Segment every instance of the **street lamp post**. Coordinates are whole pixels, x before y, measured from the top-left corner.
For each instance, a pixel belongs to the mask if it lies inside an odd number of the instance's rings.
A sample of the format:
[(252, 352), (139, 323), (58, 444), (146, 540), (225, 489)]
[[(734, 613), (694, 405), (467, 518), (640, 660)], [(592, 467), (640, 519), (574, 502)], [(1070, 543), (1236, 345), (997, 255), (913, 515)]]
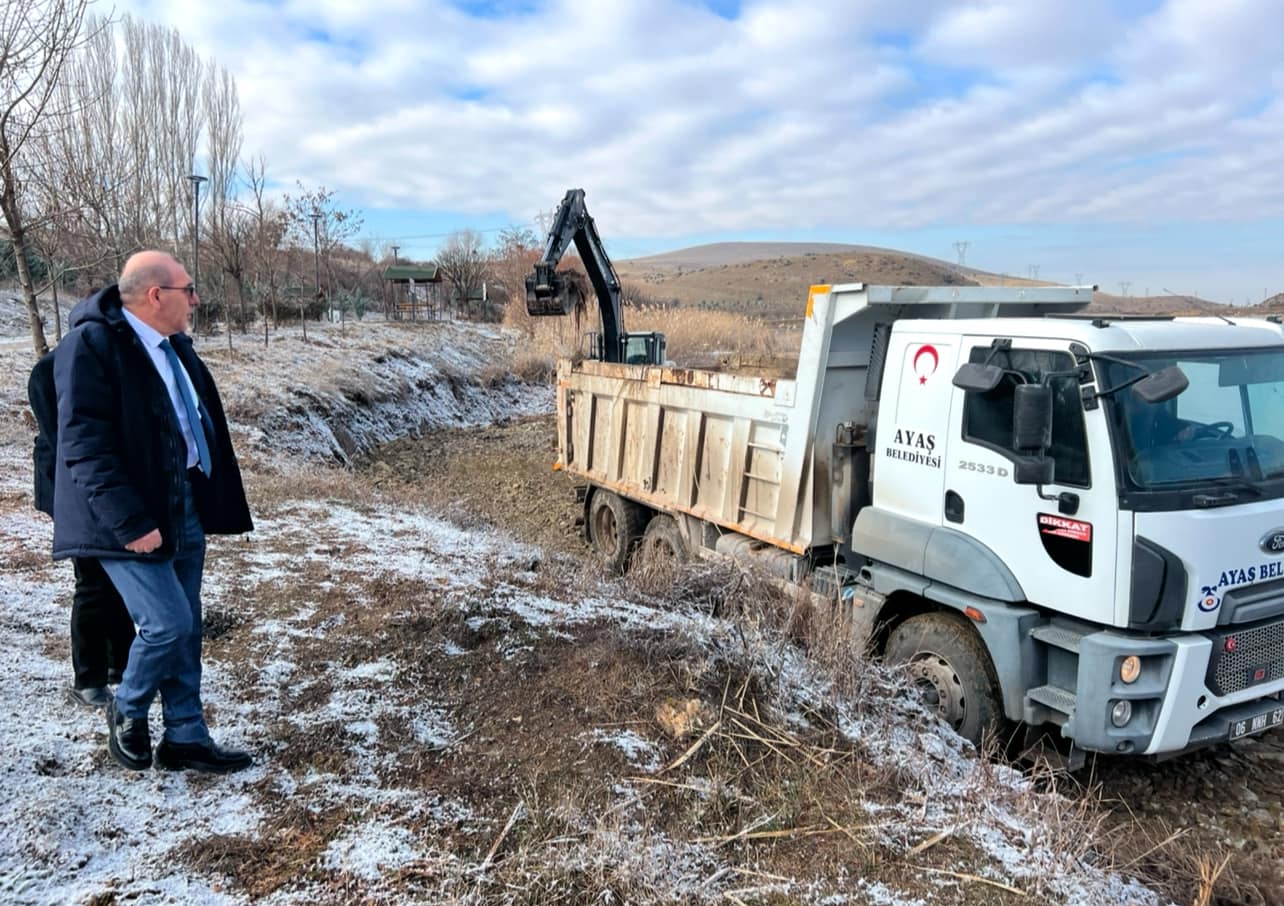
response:
[[(199, 216), (200, 205), (199, 200), (201, 183), (208, 181), (208, 177), (192, 174), (185, 177), (192, 183), (193, 189), (193, 256), (192, 267), (193, 285), (199, 289)], [(194, 312), (194, 320), (199, 320), (199, 306)]]
[(399, 250), (399, 246), (393, 244), (392, 248), (394, 257), (394, 265), (399, 264), (398, 254)]

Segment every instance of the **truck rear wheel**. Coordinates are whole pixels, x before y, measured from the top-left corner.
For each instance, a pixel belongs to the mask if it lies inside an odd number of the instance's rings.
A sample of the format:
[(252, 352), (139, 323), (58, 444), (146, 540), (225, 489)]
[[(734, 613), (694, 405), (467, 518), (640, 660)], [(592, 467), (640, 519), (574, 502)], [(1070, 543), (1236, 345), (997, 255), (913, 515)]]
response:
[(963, 618), (950, 613), (936, 612), (912, 617), (893, 629), (886, 647), (885, 658), (888, 663), (907, 665), (910, 676), (928, 704), (962, 736), (980, 747), (988, 736), (999, 728), (1002, 715), (999, 685), (988, 654), (979, 636)]
[(588, 518), (589, 537), (593, 547), (606, 566), (617, 573), (624, 573), (634, 549), (641, 540), (646, 520), (646, 510), (608, 490), (597, 490), (591, 499)]
[(660, 514), (653, 517), (647, 525), (642, 539), (638, 554), (644, 563), (674, 565), (685, 562), (687, 558), (687, 547), (676, 522), (671, 516)]

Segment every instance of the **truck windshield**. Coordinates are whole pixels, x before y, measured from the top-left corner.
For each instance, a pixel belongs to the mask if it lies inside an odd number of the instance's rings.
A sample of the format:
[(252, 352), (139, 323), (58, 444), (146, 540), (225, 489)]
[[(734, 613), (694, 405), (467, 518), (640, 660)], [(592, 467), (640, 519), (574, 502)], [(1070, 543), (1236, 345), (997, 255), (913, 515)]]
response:
[(1188, 388), (1172, 400), (1148, 404), (1128, 387), (1106, 397), (1126, 491), (1153, 492), (1192, 497), (1186, 501), (1171, 500), (1172, 505), (1207, 505), (1240, 502), (1251, 497), (1284, 495), (1284, 450), (1284, 348), (1204, 352), (1114, 355), (1119, 361), (1097, 359), (1103, 387), (1113, 387), (1136, 379), (1140, 374), (1177, 364), (1189, 379)]

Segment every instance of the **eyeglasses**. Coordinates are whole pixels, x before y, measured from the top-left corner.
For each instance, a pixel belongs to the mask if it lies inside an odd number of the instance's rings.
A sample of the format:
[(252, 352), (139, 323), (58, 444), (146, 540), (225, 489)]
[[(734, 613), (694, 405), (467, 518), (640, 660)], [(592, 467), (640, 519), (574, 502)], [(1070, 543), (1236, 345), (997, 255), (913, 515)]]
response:
[(195, 284), (190, 284), (185, 286), (157, 286), (158, 289), (163, 290), (173, 290), (185, 292), (189, 298), (189, 299), (195, 297), (197, 293), (197, 289)]

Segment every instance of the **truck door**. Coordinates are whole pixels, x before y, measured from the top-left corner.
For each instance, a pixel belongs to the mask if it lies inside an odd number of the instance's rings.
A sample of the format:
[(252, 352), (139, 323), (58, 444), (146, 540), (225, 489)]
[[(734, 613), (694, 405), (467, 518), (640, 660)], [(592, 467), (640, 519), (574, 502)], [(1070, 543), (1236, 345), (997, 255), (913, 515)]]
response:
[[(1086, 619), (1109, 623), (1114, 613), (1116, 564), (1117, 512), (1114, 477), (1101, 409), (1085, 413), (1073, 357), (1065, 341), (1038, 339), (1001, 340), (996, 346), (993, 337), (964, 337), (958, 362), (988, 362), (1006, 369), (1003, 381), (989, 393), (954, 391), (950, 409), (949, 441), (945, 465), (945, 502), (942, 525), (970, 535), (991, 550), (1008, 566), (1031, 602)], [(1046, 454), (1055, 461), (1053, 483), (1042, 487), (1014, 483), (1014, 465), (1026, 453), (1013, 447), (1014, 388), (1021, 382), (1046, 382), (1053, 390), (1052, 444)], [(1061, 504), (1056, 498), (1064, 491), (1073, 499)]]

